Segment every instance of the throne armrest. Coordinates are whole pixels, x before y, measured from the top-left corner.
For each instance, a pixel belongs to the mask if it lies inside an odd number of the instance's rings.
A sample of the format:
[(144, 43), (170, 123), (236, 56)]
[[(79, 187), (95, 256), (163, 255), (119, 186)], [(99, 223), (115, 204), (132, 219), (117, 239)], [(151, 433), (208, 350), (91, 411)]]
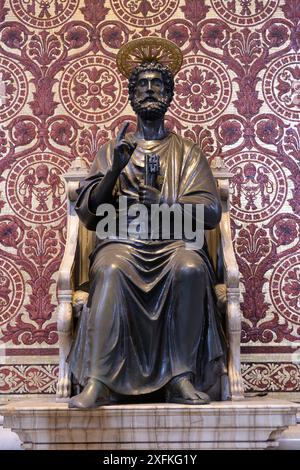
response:
[(58, 296), (57, 319), (57, 324), (59, 340), (59, 375), (57, 387), (57, 399), (62, 400), (66, 400), (70, 395), (70, 376), (67, 362), (66, 361), (71, 348), (72, 336), (72, 296), (74, 285), (74, 270), (79, 239), (80, 222), (75, 210), (75, 204), (77, 196), (76, 191), (80, 184), (81, 180), (87, 176), (87, 168), (80, 159), (76, 159), (67, 174), (63, 175), (66, 182), (67, 198), (67, 236), (64, 254), (60, 267), (58, 277)]
[(243, 383), (241, 374), (240, 355), (241, 323), (240, 298), (239, 279), (240, 279), (238, 266), (233, 248), (230, 224), (229, 180), (231, 175), (228, 171), (220, 157), (216, 157), (212, 163), (212, 171), (218, 183), (222, 207), (222, 215), (220, 223), (220, 240), (224, 271), (224, 276), (227, 298), (226, 321), (226, 327), (229, 346), (228, 349), (228, 374), (230, 390), (230, 398), (233, 400), (240, 400), (244, 398), (244, 394)]
[(67, 300), (71, 301), (72, 295), (72, 284), (73, 286), (72, 277), (79, 234), (79, 219), (75, 211), (75, 201), (71, 199), (70, 195), (76, 191), (79, 186), (79, 182), (70, 182), (67, 184), (68, 200), (67, 223), (67, 238), (63, 257), (60, 265), (58, 277), (58, 300)]
[[(231, 234), (230, 221), (230, 214), (228, 210), (222, 212), (222, 215), (220, 223), (220, 227), (221, 249), (223, 258), (225, 283), (227, 288), (232, 288), (239, 289), (239, 278), (240, 278), (238, 265), (236, 259), (233, 247), (233, 243)], [(222, 190), (222, 187), (219, 188)]]
[(219, 225), (220, 229), (221, 246), (221, 250), (223, 258), (225, 283), (227, 288), (234, 288), (239, 289), (239, 270), (234, 251), (231, 233), (230, 220), (229, 184), (229, 180), (232, 175), (228, 170), (221, 157), (215, 157), (211, 163), (211, 168), (214, 176), (217, 181), (222, 207), (222, 217)]

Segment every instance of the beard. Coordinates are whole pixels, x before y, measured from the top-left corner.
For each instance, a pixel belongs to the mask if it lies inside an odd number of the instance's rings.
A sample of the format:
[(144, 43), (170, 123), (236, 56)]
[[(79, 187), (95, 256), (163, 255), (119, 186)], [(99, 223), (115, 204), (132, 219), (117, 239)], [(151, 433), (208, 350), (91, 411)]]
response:
[(145, 98), (141, 99), (134, 97), (131, 103), (134, 112), (143, 119), (148, 120), (155, 120), (163, 116), (166, 112), (170, 103), (167, 97), (166, 98), (162, 98), (150, 100), (149, 98)]

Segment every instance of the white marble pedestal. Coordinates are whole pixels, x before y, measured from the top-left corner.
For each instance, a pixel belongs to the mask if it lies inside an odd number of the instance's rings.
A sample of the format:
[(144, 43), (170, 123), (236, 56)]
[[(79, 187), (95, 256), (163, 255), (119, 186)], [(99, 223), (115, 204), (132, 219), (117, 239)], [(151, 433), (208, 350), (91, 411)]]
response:
[(297, 405), (287, 401), (268, 399), (247, 399), (237, 402), (215, 402), (209, 405), (193, 406), (170, 404), (152, 404), (107, 406), (91, 410), (69, 410), (67, 404), (42, 399), (11, 402), (0, 410), (4, 418), (4, 426), (17, 433), (25, 449), (112, 449), (153, 449), (261, 449), (277, 447), (280, 435), (288, 427), (296, 424)]

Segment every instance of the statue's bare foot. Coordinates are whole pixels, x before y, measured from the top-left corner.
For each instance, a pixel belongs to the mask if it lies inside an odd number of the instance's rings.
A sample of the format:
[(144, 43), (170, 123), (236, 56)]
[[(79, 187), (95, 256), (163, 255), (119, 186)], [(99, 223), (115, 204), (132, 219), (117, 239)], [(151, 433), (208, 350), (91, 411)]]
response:
[(90, 408), (94, 408), (99, 406), (112, 404), (116, 402), (116, 398), (109, 388), (100, 381), (96, 379), (91, 378), (86, 385), (81, 393), (71, 398), (69, 402), (69, 408), (84, 408), (82, 409)]
[(194, 386), (190, 380), (189, 375), (184, 375), (173, 378), (166, 387), (166, 401), (172, 403), (177, 403), (184, 404), (195, 405), (210, 404), (210, 397), (205, 393), (197, 390)]

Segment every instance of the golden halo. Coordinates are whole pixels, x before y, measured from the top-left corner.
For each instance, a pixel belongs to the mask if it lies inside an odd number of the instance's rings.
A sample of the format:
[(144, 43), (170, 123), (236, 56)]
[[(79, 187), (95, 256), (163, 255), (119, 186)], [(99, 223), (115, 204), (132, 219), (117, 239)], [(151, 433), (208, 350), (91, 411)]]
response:
[(179, 71), (183, 60), (183, 55), (179, 47), (175, 44), (167, 39), (154, 37), (147, 37), (133, 40), (122, 46), (117, 55), (117, 65), (120, 72), (125, 76), (129, 78), (134, 68), (146, 62), (154, 61), (166, 66), (167, 66), (174, 75)]

